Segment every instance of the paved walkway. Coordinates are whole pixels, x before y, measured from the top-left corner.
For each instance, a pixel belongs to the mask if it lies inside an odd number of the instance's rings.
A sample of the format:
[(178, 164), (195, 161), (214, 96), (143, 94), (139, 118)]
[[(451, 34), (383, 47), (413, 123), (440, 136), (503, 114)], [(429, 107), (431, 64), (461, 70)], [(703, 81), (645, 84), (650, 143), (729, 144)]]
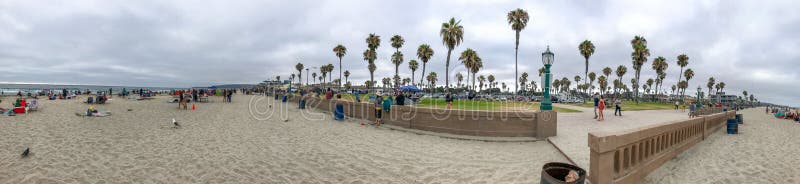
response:
[(588, 132), (605, 131), (620, 131), (648, 125), (667, 122), (682, 119), (688, 119), (688, 112), (671, 110), (627, 111), (623, 112), (623, 116), (614, 116), (613, 109), (608, 109), (604, 112), (606, 116), (605, 121), (599, 122), (593, 119), (594, 115), (593, 108), (588, 108), (562, 104), (554, 104), (555, 106), (580, 110), (580, 113), (558, 113), (558, 128), (557, 136), (549, 138), (551, 142), (560, 149), (579, 166), (586, 169), (589, 169), (589, 159)]

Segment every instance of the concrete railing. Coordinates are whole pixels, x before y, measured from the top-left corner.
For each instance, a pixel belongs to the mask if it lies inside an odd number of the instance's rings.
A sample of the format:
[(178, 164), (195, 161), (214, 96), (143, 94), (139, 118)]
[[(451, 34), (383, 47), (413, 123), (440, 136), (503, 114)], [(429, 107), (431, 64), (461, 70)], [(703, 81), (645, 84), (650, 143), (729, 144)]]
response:
[[(392, 105), (390, 112), (383, 112), (382, 120), (384, 124), (388, 124), (406, 128), (445, 133), (476, 136), (505, 137), (531, 137), (544, 138), (556, 135), (557, 121), (556, 111), (490, 111), (423, 108), (411, 106), (402, 106)], [(345, 116), (353, 118), (363, 119), (371, 121), (375, 120), (374, 105), (370, 103), (361, 103), (344, 100), (330, 100), (322, 99), (312, 96), (306, 96), (306, 108), (313, 108), (323, 111), (334, 112), (336, 104), (342, 104)], [(301, 98), (296, 96), (288, 98), (292, 102), (298, 102)]]
[[(618, 183), (637, 183), (658, 167), (707, 137), (725, 125), (726, 119), (735, 117), (735, 111), (728, 111), (698, 117), (687, 120), (676, 121), (639, 128), (621, 132), (589, 132), (590, 161), (589, 180), (595, 184)], [(706, 111), (715, 111), (713, 108)]]

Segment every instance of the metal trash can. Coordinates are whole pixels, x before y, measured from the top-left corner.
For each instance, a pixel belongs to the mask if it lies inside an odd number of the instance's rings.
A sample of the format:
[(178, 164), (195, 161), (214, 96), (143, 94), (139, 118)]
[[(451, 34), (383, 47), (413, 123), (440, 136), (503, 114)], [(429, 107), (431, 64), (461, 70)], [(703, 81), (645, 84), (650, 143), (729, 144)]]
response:
[[(577, 166), (565, 163), (555, 162), (551, 162), (545, 164), (542, 168), (540, 184), (583, 184), (585, 180), (586, 176), (586, 171), (583, 169)], [(578, 179), (573, 182), (566, 182), (565, 178), (570, 171), (575, 171), (578, 175)]]
[(738, 123), (736, 119), (727, 119), (727, 134), (738, 134)]
[(736, 114), (735, 117), (736, 121), (737, 119), (738, 124), (743, 124), (743, 115), (741, 114)]
[(336, 104), (334, 114), (334, 119), (340, 121), (344, 120), (343, 104)]

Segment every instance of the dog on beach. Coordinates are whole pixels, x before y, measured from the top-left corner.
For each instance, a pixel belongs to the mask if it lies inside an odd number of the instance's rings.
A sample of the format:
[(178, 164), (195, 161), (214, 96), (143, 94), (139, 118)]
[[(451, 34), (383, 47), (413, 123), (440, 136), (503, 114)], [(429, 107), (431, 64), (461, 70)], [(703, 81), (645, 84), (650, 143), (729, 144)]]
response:
[(28, 157), (30, 154), (30, 148), (26, 148), (26, 150), (23, 150), (25, 151), (21, 154), (22, 158)]

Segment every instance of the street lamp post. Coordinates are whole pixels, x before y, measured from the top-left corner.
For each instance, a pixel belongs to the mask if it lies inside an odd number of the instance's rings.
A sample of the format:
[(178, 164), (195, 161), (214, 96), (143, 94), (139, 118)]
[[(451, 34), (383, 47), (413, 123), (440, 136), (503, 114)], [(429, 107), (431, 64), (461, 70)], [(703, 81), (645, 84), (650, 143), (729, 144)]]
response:
[(306, 84), (308, 87), (309, 83), (309, 75), (310, 71), (309, 73), (309, 68), (306, 68), (307, 78), (306, 76), (307, 82)]
[(540, 110), (545, 110), (549, 111), (552, 110), (552, 103), (550, 97), (550, 83), (551, 79), (550, 68), (554, 61), (554, 54), (549, 50), (549, 46), (548, 46), (546, 51), (542, 54), (542, 61), (545, 66), (545, 74), (544, 79), (545, 77), (543, 92), (543, 98), (540, 106)]

